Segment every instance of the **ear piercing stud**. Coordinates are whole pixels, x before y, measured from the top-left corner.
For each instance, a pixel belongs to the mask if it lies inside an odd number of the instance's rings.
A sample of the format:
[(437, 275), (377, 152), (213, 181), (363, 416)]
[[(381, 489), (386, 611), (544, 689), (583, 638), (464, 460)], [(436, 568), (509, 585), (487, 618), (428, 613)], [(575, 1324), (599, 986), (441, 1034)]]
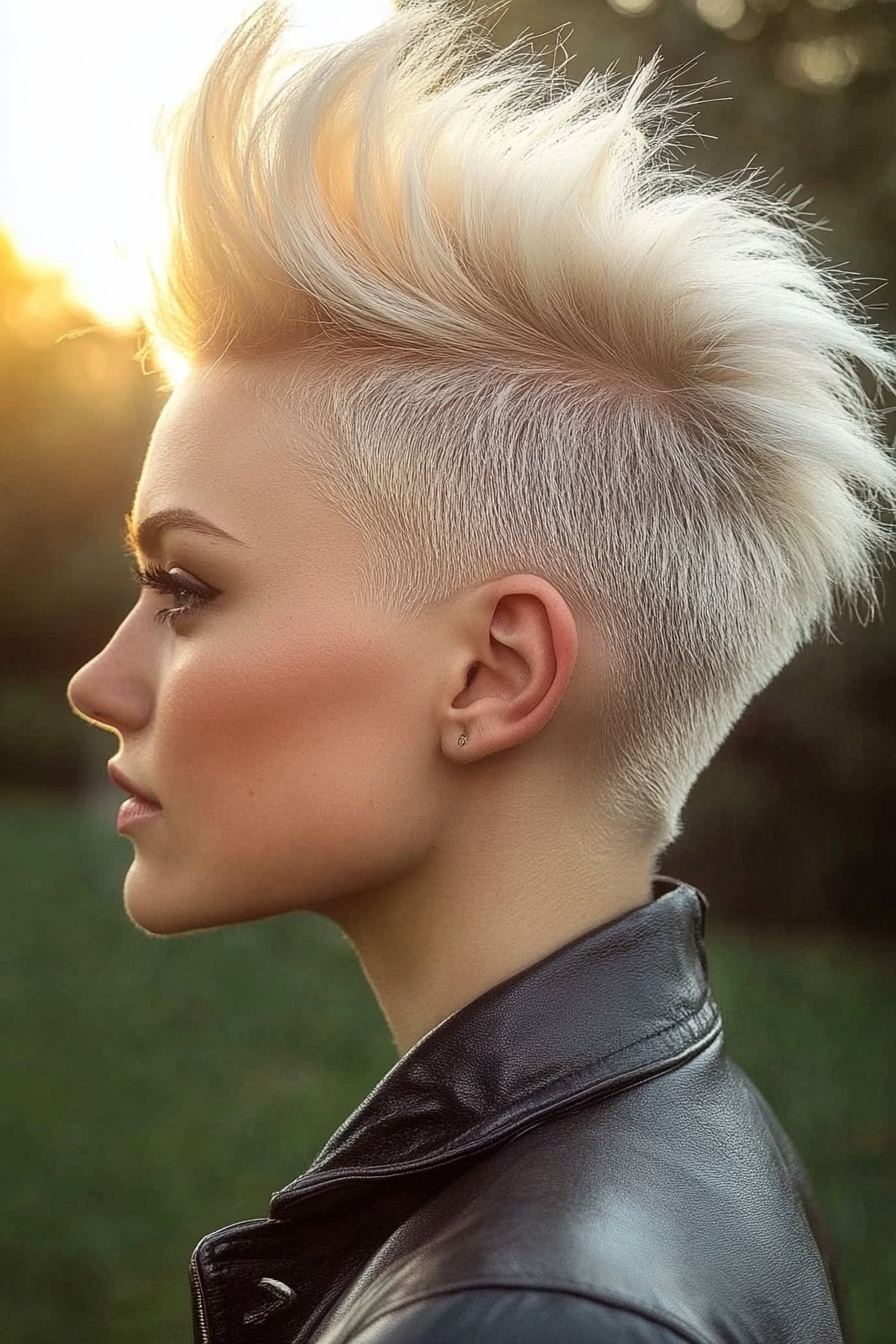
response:
[(462, 746), (466, 744), (468, 740), (467, 734), (462, 734), (458, 739), (458, 745)]

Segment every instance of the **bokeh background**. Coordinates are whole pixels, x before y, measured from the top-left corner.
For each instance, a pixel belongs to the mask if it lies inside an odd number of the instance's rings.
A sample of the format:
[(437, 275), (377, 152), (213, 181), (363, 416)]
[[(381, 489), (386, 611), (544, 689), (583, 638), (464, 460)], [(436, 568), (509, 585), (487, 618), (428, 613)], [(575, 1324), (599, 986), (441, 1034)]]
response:
[[(268, 1195), (297, 1175), (348, 1113), (396, 1060), (387, 1032), (349, 946), (325, 920), (307, 914), (170, 940), (147, 938), (127, 921), (120, 895), (133, 844), (114, 832), (119, 800), (104, 771), (118, 741), (73, 717), (64, 698), (69, 676), (104, 645), (137, 596), (119, 540), (150, 430), (166, 396), (154, 359), (139, 360), (140, 235), (155, 190), (150, 141), (159, 110), (185, 95), (225, 34), (249, 7), (228, 1), (0, 0), (0, 855), (3, 1028), (0, 1261), (4, 1337), (22, 1343), (156, 1344), (190, 1338), (186, 1264), (196, 1240), (217, 1226), (266, 1213)], [(882, 574), (883, 618), (864, 626), (844, 613), (835, 640), (807, 647), (753, 704), (691, 794), (684, 832), (660, 866), (708, 895), (710, 969), (732, 1052), (767, 1095), (799, 1146), (839, 1249), (855, 1344), (892, 1344), (896, 1314), (896, 972), (892, 911), (896, 880), (891, 844), (896, 818), (896, 641), (891, 571)], [(665, 70), (696, 86), (713, 79), (683, 161), (719, 174), (758, 164), (776, 189), (810, 204), (819, 245), (834, 265), (864, 278), (868, 304), (881, 326), (896, 328), (896, 2), (876, 0), (511, 0), (495, 31), (502, 42), (528, 28), (547, 55), (561, 24), (571, 78), (613, 65), (625, 75), (660, 47)], [(389, 0), (307, 0), (298, 15), (316, 37), (342, 37), (380, 20)]]

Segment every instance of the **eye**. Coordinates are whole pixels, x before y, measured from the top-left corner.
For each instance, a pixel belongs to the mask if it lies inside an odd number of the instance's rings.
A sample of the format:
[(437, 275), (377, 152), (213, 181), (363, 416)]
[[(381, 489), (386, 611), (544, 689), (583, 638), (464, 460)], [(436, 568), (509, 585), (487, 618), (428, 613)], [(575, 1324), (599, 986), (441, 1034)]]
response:
[(135, 558), (132, 562), (132, 573), (136, 583), (163, 593), (171, 594), (177, 597), (185, 596), (188, 600), (185, 604), (162, 608), (154, 613), (154, 619), (161, 623), (174, 624), (182, 615), (191, 613), (207, 605), (217, 596), (217, 592), (178, 577), (150, 563), (145, 569), (141, 569)]

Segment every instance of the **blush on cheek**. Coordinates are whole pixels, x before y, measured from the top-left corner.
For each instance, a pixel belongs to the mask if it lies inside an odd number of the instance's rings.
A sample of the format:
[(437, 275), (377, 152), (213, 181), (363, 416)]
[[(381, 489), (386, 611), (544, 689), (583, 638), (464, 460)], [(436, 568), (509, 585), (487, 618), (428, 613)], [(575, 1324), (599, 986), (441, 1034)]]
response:
[(429, 776), (432, 768), (425, 727), (414, 729), (416, 687), (401, 685), (409, 677), (406, 658), (376, 648), (376, 641), (327, 635), (318, 623), (316, 644), (243, 640), (241, 657), (229, 653), (213, 661), (186, 660), (171, 678), (157, 707), (156, 757), (165, 787), (169, 829), (164, 847), (145, 850), (130, 877), (129, 913), (143, 927), (160, 934), (255, 919), (385, 885), (422, 859), (431, 843), (435, 819)]

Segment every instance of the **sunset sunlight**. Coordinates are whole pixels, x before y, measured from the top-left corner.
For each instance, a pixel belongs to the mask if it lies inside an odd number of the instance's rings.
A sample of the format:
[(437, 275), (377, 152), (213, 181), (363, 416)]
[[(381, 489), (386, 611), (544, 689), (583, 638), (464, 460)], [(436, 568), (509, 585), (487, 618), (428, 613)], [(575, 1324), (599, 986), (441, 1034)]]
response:
[[(146, 253), (161, 213), (162, 163), (153, 141), (159, 125), (192, 90), (225, 37), (257, 4), (243, 0), (47, 0), (5, 0), (0, 9), (0, 225), (23, 258), (64, 270), (73, 300), (91, 310), (102, 322), (123, 327), (132, 324), (148, 293)], [(391, 0), (302, 0), (289, 6), (300, 42), (308, 47), (346, 39), (376, 26), (392, 12)]]

